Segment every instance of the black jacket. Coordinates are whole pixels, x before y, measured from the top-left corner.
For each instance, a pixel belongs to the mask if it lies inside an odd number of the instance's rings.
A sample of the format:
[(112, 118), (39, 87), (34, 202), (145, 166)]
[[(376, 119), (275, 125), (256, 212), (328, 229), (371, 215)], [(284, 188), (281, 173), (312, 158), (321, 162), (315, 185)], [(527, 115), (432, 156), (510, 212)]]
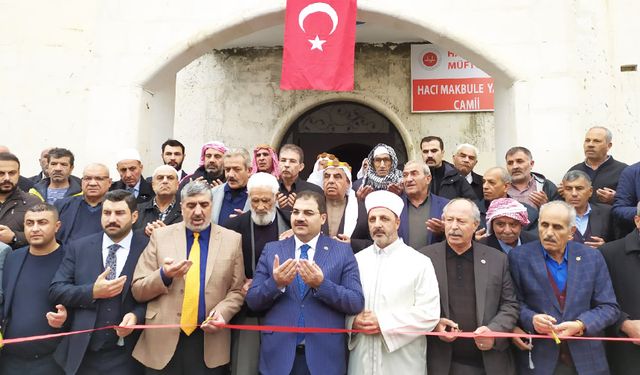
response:
[[(495, 234), (495, 233), (479, 241), (481, 243), (494, 248), (498, 250), (503, 251), (501, 247)], [(538, 236), (533, 233), (522, 230), (519, 237), (521, 244), (524, 244), (538, 240)]]
[[(138, 204), (138, 218), (133, 227), (134, 230), (144, 229), (148, 223), (158, 220), (159, 215), (159, 211), (153, 204), (153, 198), (152, 200)], [(176, 200), (172, 208), (163, 220), (164, 224), (169, 225), (183, 221), (183, 218), (181, 212), (180, 202)]]
[(27, 244), (24, 233), (24, 216), (27, 210), (31, 207), (42, 202), (39, 198), (31, 194), (26, 193), (17, 187), (12, 194), (8, 196), (5, 202), (0, 207), (0, 225), (4, 225), (10, 228), (15, 234), (16, 241), (8, 243), (14, 250)]
[(579, 170), (584, 172), (591, 176), (593, 174), (592, 182), (593, 192), (589, 202), (595, 203), (599, 203), (596, 191), (602, 188), (609, 188), (613, 190), (617, 190), (617, 186), (620, 175), (623, 169), (627, 167), (628, 165), (622, 162), (615, 160), (612, 156), (594, 171), (583, 162), (577, 164), (570, 168), (569, 171), (575, 170)]
[[(638, 285), (640, 285), (640, 232), (636, 229), (623, 238), (603, 245), (600, 249), (605, 259), (611, 278), (616, 297), (621, 309), (621, 316), (617, 323), (609, 329), (610, 335), (627, 337), (619, 329), (625, 319), (640, 320), (640, 300), (638, 296)], [(611, 342), (606, 344), (607, 356), (612, 374), (625, 375), (636, 375), (640, 366), (640, 347), (631, 343), (617, 343)]]
[[(430, 187), (430, 192), (450, 200), (456, 198), (466, 198), (474, 201), (478, 201), (479, 197), (477, 197), (471, 186), (452, 164), (445, 161), (442, 161), (443, 165), (445, 169), (443, 178), (440, 182), (439, 186), (434, 186), (437, 184), (432, 180)], [(433, 174), (433, 168), (432, 170), (432, 176)]]
[[(138, 204), (146, 202), (151, 201), (155, 194), (150, 183), (143, 177), (141, 175), (140, 180), (139, 193), (136, 200)], [(126, 184), (120, 180), (113, 183), (112, 184), (109, 190), (112, 191), (112, 190), (121, 189), (126, 190), (127, 188)]]
[(213, 175), (209, 173), (205, 170), (204, 166), (200, 166), (191, 174), (181, 179), (179, 186), (178, 193), (180, 192), (185, 185), (191, 181), (196, 179), (202, 176), (207, 182), (211, 184), (213, 182), (218, 179), (224, 183), (227, 180), (223, 172), (221, 175)]

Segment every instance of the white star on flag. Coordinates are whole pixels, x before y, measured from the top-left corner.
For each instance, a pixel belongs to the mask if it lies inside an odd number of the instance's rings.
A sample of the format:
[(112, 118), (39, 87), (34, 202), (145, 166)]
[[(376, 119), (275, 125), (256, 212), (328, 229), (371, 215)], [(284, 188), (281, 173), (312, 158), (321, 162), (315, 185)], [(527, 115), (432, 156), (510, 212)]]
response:
[(321, 51), (323, 51), (322, 45), (327, 41), (325, 40), (320, 40), (318, 35), (316, 35), (315, 39), (309, 40), (308, 40), (311, 44), (311, 50), (318, 49)]

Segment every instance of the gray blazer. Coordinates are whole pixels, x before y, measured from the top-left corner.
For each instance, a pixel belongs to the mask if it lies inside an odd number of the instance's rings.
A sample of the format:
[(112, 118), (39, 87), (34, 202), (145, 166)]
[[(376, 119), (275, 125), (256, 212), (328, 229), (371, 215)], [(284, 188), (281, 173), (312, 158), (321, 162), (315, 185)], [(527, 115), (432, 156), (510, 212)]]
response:
[[(225, 222), (227, 218), (220, 219), (219, 217), (224, 197), (224, 187), (228, 184), (225, 182), (224, 184), (217, 186), (213, 189), (213, 197), (212, 218), (212, 222), (220, 225)], [(250, 208), (250, 201), (247, 197), (244, 208), (243, 207), (243, 212), (247, 212)]]
[[(510, 332), (516, 325), (519, 314), (519, 306), (509, 270), (507, 256), (499, 250), (473, 241), (476, 304), (475, 309), (479, 326), (486, 326), (493, 331)], [(446, 258), (446, 240), (423, 248), (418, 251), (430, 258), (433, 264), (438, 282), (441, 301), (441, 317), (449, 318), (449, 309)], [(498, 374), (505, 375), (516, 374), (516, 368), (509, 345), (508, 339), (496, 339), (494, 349), (482, 352), (484, 367), (487, 374)], [(428, 374), (449, 374), (452, 353), (451, 345), (435, 337), (428, 337), (427, 356)]]

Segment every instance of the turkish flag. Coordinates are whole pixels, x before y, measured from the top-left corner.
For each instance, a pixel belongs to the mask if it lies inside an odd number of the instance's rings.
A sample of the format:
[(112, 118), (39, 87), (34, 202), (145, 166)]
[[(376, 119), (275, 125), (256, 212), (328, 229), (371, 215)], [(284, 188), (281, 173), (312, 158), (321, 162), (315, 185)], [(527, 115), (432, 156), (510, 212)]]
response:
[(357, 5), (356, 0), (325, 0), (321, 2), (314, 0), (287, 0), (285, 22), (282, 74), (280, 88), (284, 90), (302, 90), (306, 89), (319, 90), (348, 91), (353, 90), (354, 82), (354, 62), (355, 36)]

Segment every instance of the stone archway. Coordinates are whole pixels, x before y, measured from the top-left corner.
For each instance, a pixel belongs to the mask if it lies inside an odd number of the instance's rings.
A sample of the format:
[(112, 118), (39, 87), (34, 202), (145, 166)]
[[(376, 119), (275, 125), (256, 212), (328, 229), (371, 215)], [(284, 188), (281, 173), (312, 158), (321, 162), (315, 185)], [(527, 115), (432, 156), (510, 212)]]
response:
[(407, 149), (402, 136), (392, 121), (371, 107), (361, 103), (341, 100), (322, 104), (309, 109), (293, 121), (283, 137), (279, 146), (286, 143), (293, 143), (305, 150), (306, 167), (302, 174), (305, 178), (311, 173), (315, 156), (322, 152), (334, 153), (340, 160), (348, 162), (352, 166), (354, 179), (362, 160), (377, 143), (385, 143), (395, 149), (400, 163), (405, 163), (408, 159)]

